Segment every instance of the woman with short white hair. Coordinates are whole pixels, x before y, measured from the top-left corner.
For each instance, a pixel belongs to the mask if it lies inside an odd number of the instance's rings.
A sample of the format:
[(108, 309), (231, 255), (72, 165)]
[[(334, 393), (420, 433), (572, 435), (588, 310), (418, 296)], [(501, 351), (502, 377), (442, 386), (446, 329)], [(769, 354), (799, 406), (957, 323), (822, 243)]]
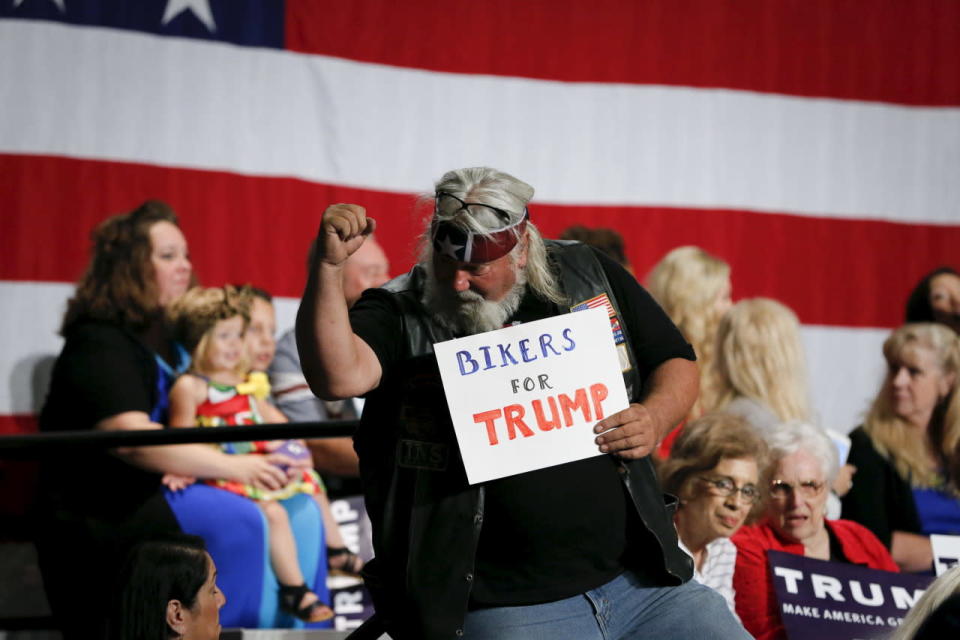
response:
[(764, 433), (770, 452), (768, 499), (764, 517), (759, 524), (743, 527), (731, 538), (738, 549), (733, 584), (736, 595), (736, 611), (747, 630), (757, 638), (781, 638), (784, 632), (778, 609), (767, 553), (770, 549), (822, 560), (867, 566), (874, 569), (897, 571), (897, 566), (882, 543), (865, 527), (849, 520), (827, 520), (826, 515), (827, 495), (840, 467), (835, 445), (823, 430), (806, 422), (792, 421), (772, 426)]

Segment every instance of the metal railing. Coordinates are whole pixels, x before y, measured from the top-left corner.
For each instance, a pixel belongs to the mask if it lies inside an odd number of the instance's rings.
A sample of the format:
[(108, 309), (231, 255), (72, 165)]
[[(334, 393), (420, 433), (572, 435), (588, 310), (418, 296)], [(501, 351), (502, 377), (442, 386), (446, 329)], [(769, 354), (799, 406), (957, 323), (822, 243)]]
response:
[[(352, 436), (359, 425), (359, 420), (340, 420), (336, 421), (287, 423), (232, 426), (225, 428), (202, 427), (103, 431), (64, 431), (0, 436), (0, 460), (26, 461), (37, 460), (69, 453), (121, 447), (175, 445), (181, 444), (296, 439), (316, 439)], [(48, 616), (0, 617), (0, 632), (54, 629), (53, 618)]]
[(78, 448), (97, 449), (136, 446), (151, 446), (196, 443), (213, 443), (264, 440), (279, 440), (297, 438), (313, 439), (352, 436), (360, 422), (356, 420), (338, 420), (340, 421), (287, 423), (232, 426), (228, 429), (204, 427), (100, 431), (70, 431), (0, 436), (0, 459), (36, 459), (66, 450), (74, 451)]

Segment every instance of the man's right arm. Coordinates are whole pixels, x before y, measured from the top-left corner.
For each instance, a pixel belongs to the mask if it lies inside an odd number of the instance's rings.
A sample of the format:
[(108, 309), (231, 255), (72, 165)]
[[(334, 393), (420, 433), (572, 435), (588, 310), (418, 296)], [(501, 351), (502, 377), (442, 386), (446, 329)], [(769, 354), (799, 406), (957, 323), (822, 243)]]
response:
[(297, 343), (304, 375), (312, 391), (319, 397), (330, 400), (343, 399), (362, 395), (378, 386), (382, 373), (379, 360), (369, 345), (353, 333), (343, 290), (342, 273), (345, 260), (356, 251), (375, 228), (374, 220), (366, 217), (365, 209), (359, 205), (337, 204), (327, 208), (322, 218), (311, 261), (306, 288), (297, 314), (296, 327)]

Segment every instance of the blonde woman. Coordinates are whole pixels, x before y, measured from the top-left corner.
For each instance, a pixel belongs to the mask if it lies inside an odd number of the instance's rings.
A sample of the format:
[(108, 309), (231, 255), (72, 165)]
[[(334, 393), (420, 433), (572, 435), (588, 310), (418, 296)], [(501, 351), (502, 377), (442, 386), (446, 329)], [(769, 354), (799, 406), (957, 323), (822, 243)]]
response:
[(932, 552), (928, 536), (933, 533), (960, 535), (960, 501), (957, 487), (958, 469), (957, 446), (960, 441), (960, 395), (956, 392), (957, 378), (960, 373), (960, 338), (946, 326), (932, 323), (905, 324), (884, 342), (883, 352), (888, 365), (886, 377), (863, 425), (852, 432), (850, 462), (858, 467), (857, 482), (843, 500), (843, 517), (858, 521), (873, 531), (890, 549), (898, 566), (909, 571), (926, 571), (932, 567)]
[(921, 598), (910, 610), (897, 630), (890, 636), (890, 640), (931, 640), (957, 636), (960, 631), (960, 566), (956, 566), (937, 578), (926, 590)]
[(810, 421), (812, 413), (809, 402), (807, 370), (797, 316), (788, 308), (775, 300), (763, 298), (741, 300), (726, 315), (720, 323), (717, 335), (717, 351), (714, 366), (718, 410), (743, 416), (756, 427), (763, 429), (778, 423), (793, 420)]
[[(714, 408), (715, 392), (713, 381), (710, 377), (710, 365), (713, 359), (716, 331), (721, 319), (731, 306), (730, 266), (724, 261), (695, 246), (682, 246), (671, 251), (656, 264), (648, 277), (647, 288), (694, 349), (700, 369), (700, 395), (686, 418), (693, 419)], [(664, 456), (669, 450), (669, 444), (681, 433), (679, 428), (673, 431), (661, 452)]]

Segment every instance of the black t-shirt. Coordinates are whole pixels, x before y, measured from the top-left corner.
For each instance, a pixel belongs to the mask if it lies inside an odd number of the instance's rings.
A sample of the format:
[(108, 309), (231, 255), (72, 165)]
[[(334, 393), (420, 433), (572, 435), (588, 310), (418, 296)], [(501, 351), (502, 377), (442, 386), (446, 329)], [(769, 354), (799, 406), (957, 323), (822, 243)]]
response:
[[(153, 355), (137, 337), (110, 323), (91, 321), (77, 324), (69, 330), (64, 347), (54, 367), (49, 393), (40, 417), (40, 430), (46, 432), (94, 429), (98, 421), (124, 412), (139, 411), (149, 415), (156, 401), (157, 364)], [(104, 450), (81, 449), (43, 464), (42, 489), (44, 500), (52, 506), (84, 514), (121, 519), (159, 491), (160, 475), (127, 464)]]
[(855, 521), (869, 529), (889, 549), (892, 543), (893, 532), (900, 531), (922, 533), (921, 524), (910, 484), (899, 475), (893, 464), (879, 453), (864, 428), (860, 426), (850, 433), (851, 447), (847, 462), (857, 468), (855, 480), (850, 490), (842, 499), (842, 518)]
[[(641, 525), (633, 508), (628, 508), (628, 497), (613, 457), (604, 455), (499, 479), (485, 483), (484, 517), (476, 557), (475, 577), (471, 594), (471, 607), (533, 604), (566, 598), (599, 586), (622, 572), (629, 552), (631, 568), (643, 574), (643, 550), (630, 549), (631, 531)], [(604, 255), (594, 251), (608, 279), (630, 339), (642, 380), (663, 361), (678, 357), (694, 360), (693, 351), (660, 307), (629, 273)], [(351, 309), (350, 317), (354, 332), (371, 347), (379, 359), (385, 375), (404, 365), (402, 325), (396, 310), (383, 295), (366, 295)], [(566, 311), (528, 293), (509, 323), (528, 322)]]
[[(160, 475), (133, 466), (102, 449), (82, 447), (43, 459), (35, 539), (46, 591), (57, 622), (78, 637), (106, 637), (103, 598), (116, 590), (115, 580), (129, 546), (147, 537), (178, 532), (180, 528), (161, 491)], [(157, 364), (152, 352), (140, 338), (108, 322), (83, 321), (70, 328), (62, 351), (54, 367), (49, 393), (40, 417), (40, 429), (45, 432), (92, 430), (101, 419), (135, 410), (149, 415), (157, 400)]]

